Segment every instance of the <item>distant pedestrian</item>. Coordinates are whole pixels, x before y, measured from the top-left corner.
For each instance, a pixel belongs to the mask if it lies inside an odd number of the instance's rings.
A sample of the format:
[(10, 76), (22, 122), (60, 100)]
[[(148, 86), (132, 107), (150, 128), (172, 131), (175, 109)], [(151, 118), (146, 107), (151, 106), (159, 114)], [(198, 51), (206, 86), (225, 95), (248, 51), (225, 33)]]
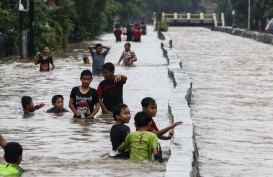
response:
[(126, 32), (127, 36), (127, 41), (132, 41), (133, 37), (132, 39), (133, 35), (133, 30), (131, 25), (129, 24), (128, 24)]
[(39, 52), (36, 53), (36, 56), (37, 60), (35, 61), (35, 65), (40, 64), (40, 71), (45, 72), (50, 71), (50, 63), (52, 66), (51, 70), (52, 70), (56, 67), (55, 66), (53, 63), (53, 59), (52, 56), (49, 56), (49, 49), (48, 47), (44, 47), (43, 54), (42, 54)]
[(116, 29), (114, 30), (114, 34), (116, 38), (116, 42), (120, 42), (121, 40), (122, 30), (121, 30), (119, 25), (116, 25)]
[(142, 22), (141, 29), (141, 33), (142, 35), (146, 35), (147, 31), (146, 25), (145, 24), (143, 20)]
[(129, 43), (125, 43), (124, 47), (125, 49), (122, 54), (118, 62), (119, 65), (121, 61), (123, 61), (123, 65), (126, 66), (132, 66), (133, 64), (133, 62), (137, 61), (137, 56), (136, 58), (135, 52), (130, 49), (131, 48), (131, 44)]
[(141, 36), (140, 27), (139, 25), (135, 25), (135, 27), (133, 31), (133, 41), (138, 42), (142, 41), (141, 40)]
[(267, 32), (273, 34), (273, 17), (268, 23), (265, 29), (266, 31)]
[[(110, 50), (110, 47), (102, 46), (103, 45), (99, 43), (94, 46), (91, 46), (90, 44), (89, 48), (88, 48), (91, 54), (93, 62), (92, 69), (92, 71), (93, 75), (97, 76), (101, 76), (102, 74), (102, 66), (104, 65), (106, 56)], [(104, 47), (105, 51), (102, 51)]]

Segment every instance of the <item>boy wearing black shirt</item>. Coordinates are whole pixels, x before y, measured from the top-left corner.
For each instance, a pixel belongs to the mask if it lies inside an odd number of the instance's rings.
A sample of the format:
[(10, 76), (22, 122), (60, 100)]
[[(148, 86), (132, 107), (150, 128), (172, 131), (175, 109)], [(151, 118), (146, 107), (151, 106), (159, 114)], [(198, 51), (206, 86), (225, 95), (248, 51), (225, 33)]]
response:
[(121, 103), (123, 103), (123, 85), (126, 83), (127, 77), (123, 75), (114, 75), (115, 68), (113, 64), (109, 62), (104, 64), (102, 69), (105, 80), (101, 81), (97, 89), (99, 98), (99, 102), (103, 112), (106, 113), (110, 113), (112, 112), (114, 107)]
[(90, 70), (83, 70), (81, 74), (80, 81), (81, 79), (82, 85), (80, 86), (74, 87), (71, 92), (70, 97), (69, 106), (71, 110), (72, 110), (74, 114), (74, 118), (93, 118), (96, 114), (100, 108), (97, 91), (93, 88), (89, 87), (90, 84), (92, 80), (92, 74)]

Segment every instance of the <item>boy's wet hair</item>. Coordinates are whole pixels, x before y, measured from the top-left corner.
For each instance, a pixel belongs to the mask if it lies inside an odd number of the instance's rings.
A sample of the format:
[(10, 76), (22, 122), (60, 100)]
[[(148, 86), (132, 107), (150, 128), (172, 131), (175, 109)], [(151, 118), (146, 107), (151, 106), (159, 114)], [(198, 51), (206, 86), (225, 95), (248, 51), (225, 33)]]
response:
[(152, 105), (156, 104), (156, 102), (153, 98), (149, 97), (144, 97), (146, 98), (142, 99), (141, 103), (142, 107), (147, 108), (151, 103)]
[(22, 146), (19, 143), (15, 142), (10, 142), (4, 147), (4, 151), (5, 155), (4, 156), (7, 163), (9, 163), (14, 164), (18, 162), (18, 160), (22, 154), (23, 150)]
[(135, 116), (134, 118), (136, 127), (139, 128), (144, 127), (148, 125), (148, 123), (152, 121), (152, 117), (146, 112), (143, 111), (139, 112), (138, 112)]
[(129, 45), (127, 46), (131, 47), (131, 44), (128, 42), (127, 44), (126, 42), (124, 46)]
[(108, 62), (104, 64), (102, 68), (103, 69), (105, 69), (111, 72), (114, 72), (115, 70), (115, 66), (110, 62)]
[(126, 109), (124, 108), (129, 107), (125, 104), (121, 103), (122, 104), (118, 104), (118, 105), (114, 107), (113, 112), (113, 116), (115, 121), (117, 121), (117, 115), (119, 115), (123, 109)]
[(27, 105), (29, 105), (31, 103), (32, 99), (30, 96), (23, 96), (21, 99), (21, 103), (23, 108), (25, 109)]
[(95, 46), (96, 50), (98, 47), (102, 47), (102, 44), (101, 43), (97, 43)]
[(52, 104), (56, 103), (56, 102), (60, 97), (63, 101), (64, 99), (62, 95), (54, 95), (52, 98)]
[(90, 76), (92, 79), (92, 72), (89, 70), (83, 70), (81, 74), (81, 78), (80, 76), (81, 79), (84, 75)]

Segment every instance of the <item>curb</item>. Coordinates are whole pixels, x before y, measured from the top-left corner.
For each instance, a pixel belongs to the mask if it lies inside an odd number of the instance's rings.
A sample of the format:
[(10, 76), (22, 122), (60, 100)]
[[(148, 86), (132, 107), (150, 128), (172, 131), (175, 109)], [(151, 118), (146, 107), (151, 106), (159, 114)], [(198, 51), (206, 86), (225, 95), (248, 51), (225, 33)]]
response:
[(168, 104), (169, 112), (172, 118), (172, 122), (179, 121), (183, 121), (183, 125), (175, 127), (175, 135), (171, 142), (170, 149), (171, 154), (169, 159), (166, 165), (166, 171), (164, 175), (166, 177), (181, 176), (185, 177), (189, 176), (193, 177), (199, 176), (198, 161), (198, 152), (197, 147), (195, 141), (194, 130), (192, 121), (191, 117), (190, 108), (192, 93), (192, 84), (187, 73), (182, 69), (182, 62), (177, 56), (175, 51), (172, 47), (172, 41), (167, 33), (160, 33), (160, 38), (165, 40), (161, 44), (161, 49), (162, 47), (164, 57), (166, 57), (168, 64), (168, 69), (169, 77), (172, 78), (174, 86), (174, 90), (169, 99)]

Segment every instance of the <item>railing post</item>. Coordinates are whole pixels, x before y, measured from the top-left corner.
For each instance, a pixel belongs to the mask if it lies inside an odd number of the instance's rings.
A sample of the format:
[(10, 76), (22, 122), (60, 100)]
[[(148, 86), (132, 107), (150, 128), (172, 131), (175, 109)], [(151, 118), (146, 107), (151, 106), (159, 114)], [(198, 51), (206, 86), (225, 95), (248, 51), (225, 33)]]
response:
[(190, 13), (187, 13), (187, 19), (188, 23), (190, 23), (191, 15)]
[(221, 13), (222, 26), (223, 27), (225, 27), (225, 22), (224, 13)]
[(177, 23), (177, 13), (174, 13), (173, 16), (175, 26)]
[(191, 18), (191, 14), (189, 13), (187, 13), (187, 19), (190, 20)]
[(166, 13), (162, 12), (162, 16), (161, 21), (163, 22), (165, 19), (165, 14)]
[(156, 30), (156, 19), (157, 21), (156, 16), (156, 12), (153, 12), (153, 25)]
[(177, 13), (174, 13), (174, 20), (177, 20)]
[(204, 13), (200, 13), (200, 23), (203, 23), (204, 19)]
[(216, 15), (217, 14), (213, 13), (213, 17), (214, 25), (216, 28), (218, 26), (217, 21)]

